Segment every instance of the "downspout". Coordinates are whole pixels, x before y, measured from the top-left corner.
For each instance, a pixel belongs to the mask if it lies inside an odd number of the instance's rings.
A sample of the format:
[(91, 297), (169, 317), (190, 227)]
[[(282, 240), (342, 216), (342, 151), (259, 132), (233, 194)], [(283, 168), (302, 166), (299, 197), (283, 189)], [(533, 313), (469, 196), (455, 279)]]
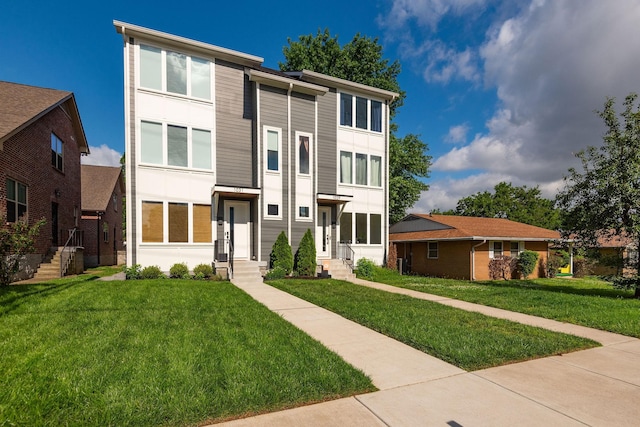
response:
[(291, 168), (291, 109), (291, 95), (293, 87), (293, 83), (289, 83), (289, 88), (287, 92), (287, 159), (288, 165), (287, 188), (287, 202), (288, 206), (287, 213), (287, 218), (288, 232), (289, 240), (292, 241), (292, 237), (291, 233), (292, 227), (292, 223), (291, 218), (293, 210), (291, 208), (291, 187), (292, 183)]
[(472, 281), (476, 280), (475, 275), (475, 249), (480, 246), (481, 246), (487, 242), (487, 239), (482, 239), (484, 240), (480, 243), (476, 245), (472, 246), (471, 253), (471, 279)]
[(257, 259), (260, 263), (262, 260), (262, 205), (264, 202), (264, 190), (263, 186), (262, 175), (264, 172), (264, 166), (262, 163), (262, 150), (264, 149), (263, 145), (261, 124), (260, 91), (260, 83), (256, 82), (255, 85), (255, 97), (256, 103), (255, 107), (256, 115), (256, 132), (257, 178), (257, 187), (261, 189), (257, 202), (257, 253)]

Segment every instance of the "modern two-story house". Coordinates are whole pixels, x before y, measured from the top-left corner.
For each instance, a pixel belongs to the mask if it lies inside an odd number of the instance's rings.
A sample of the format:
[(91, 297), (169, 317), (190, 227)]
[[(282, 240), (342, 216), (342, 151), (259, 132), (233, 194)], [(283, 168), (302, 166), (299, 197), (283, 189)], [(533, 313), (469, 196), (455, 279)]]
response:
[(285, 231), (294, 251), (308, 228), (314, 232), (319, 265), (330, 259), (367, 257), (382, 264), (388, 241), (388, 176), (389, 104), (398, 94), (305, 70), (294, 73), (284, 73), (263, 67), (263, 58), (121, 22), (114, 21), (114, 26), (124, 39), (127, 236), (127, 264), (157, 265), (166, 271), (175, 262), (186, 262), (191, 269), (198, 263), (214, 263), (218, 268), (232, 260), (254, 261), (266, 268), (272, 246), (280, 232)]

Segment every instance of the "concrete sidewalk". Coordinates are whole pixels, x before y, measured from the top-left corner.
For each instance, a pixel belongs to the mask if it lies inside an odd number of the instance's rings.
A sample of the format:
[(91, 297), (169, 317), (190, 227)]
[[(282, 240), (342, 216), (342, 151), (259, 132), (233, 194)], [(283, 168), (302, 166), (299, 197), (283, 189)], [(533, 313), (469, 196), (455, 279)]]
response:
[(448, 299), (393, 287), (357, 280), (359, 284), (433, 300), (457, 307), (591, 338), (602, 343), (603, 347), (472, 372), (467, 372), (291, 295), (259, 282), (234, 282), (237, 286), (367, 374), (381, 391), (319, 404), (223, 423), (227, 426), (399, 426), (433, 425), (452, 426), (543, 426), (554, 425), (581, 426), (636, 425), (640, 417), (640, 340), (619, 335), (537, 318)]

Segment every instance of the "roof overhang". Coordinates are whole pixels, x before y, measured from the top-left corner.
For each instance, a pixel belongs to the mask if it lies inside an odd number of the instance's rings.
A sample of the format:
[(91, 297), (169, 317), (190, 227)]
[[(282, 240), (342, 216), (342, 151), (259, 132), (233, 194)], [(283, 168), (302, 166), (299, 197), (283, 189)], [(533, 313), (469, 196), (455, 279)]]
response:
[(257, 188), (241, 187), (236, 187), (217, 185), (212, 188), (212, 195), (215, 196), (238, 198), (246, 199), (251, 198), (256, 198), (261, 194), (261, 189)]
[(331, 194), (321, 193), (317, 193), (317, 202), (324, 204), (345, 204), (353, 200), (353, 196), (347, 195)]
[(465, 236), (461, 237), (453, 237), (449, 238), (437, 237), (426, 237), (409, 239), (395, 238), (390, 238), (390, 241), (397, 242), (410, 242), (443, 241), (515, 241), (542, 242), (554, 242), (561, 241), (562, 239), (531, 237), (505, 237), (495, 236), (491, 237), (475, 236), (470, 236), (468, 237)]
[(126, 37), (142, 38), (146, 40), (152, 41), (181, 50), (187, 49), (192, 52), (208, 57), (212, 57), (247, 66), (259, 66), (264, 62), (263, 58), (256, 56), (213, 45), (166, 33), (127, 23), (115, 20), (114, 19), (113, 24), (117, 32), (123, 36), (126, 41)]
[(287, 77), (277, 75), (254, 69), (249, 69), (247, 72), (250, 80), (256, 82), (284, 89), (291, 89), (296, 92), (312, 95), (323, 95), (329, 91), (329, 88)]
[(342, 79), (330, 76), (320, 73), (308, 70), (304, 70), (300, 72), (292, 72), (287, 74), (300, 78), (302, 80), (314, 83), (347, 90), (354, 90), (368, 94), (382, 99), (391, 101), (399, 96), (398, 93)]

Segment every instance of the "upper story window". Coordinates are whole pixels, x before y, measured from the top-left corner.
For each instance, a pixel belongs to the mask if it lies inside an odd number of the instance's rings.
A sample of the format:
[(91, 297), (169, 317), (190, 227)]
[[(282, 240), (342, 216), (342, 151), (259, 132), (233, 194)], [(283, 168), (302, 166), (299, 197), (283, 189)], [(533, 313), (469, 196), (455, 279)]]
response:
[(355, 169), (355, 184), (365, 186), (382, 187), (382, 156), (370, 155), (360, 153), (355, 153), (355, 168), (353, 162), (354, 160), (353, 153), (345, 151), (340, 151), (340, 184), (353, 184), (353, 172)]
[(355, 116), (355, 127), (359, 129), (368, 130), (378, 132), (382, 132), (382, 102), (358, 96), (354, 96), (346, 93), (340, 93), (340, 126), (354, 127), (353, 118)]
[(298, 152), (298, 156), (299, 160), (298, 164), (299, 168), (299, 173), (307, 175), (309, 174), (310, 152), (310, 140), (309, 136), (303, 135), (299, 135)]
[(165, 125), (158, 123), (141, 121), (141, 161), (145, 163), (211, 170), (212, 166), (211, 156), (212, 150), (211, 145), (211, 132), (207, 130), (196, 129), (173, 125)]
[(208, 60), (171, 51), (167, 51), (147, 45), (140, 45), (140, 87), (211, 100), (211, 66)]
[(273, 129), (266, 129), (266, 155), (267, 171), (280, 172), (280, 131)]
[(52, 133), (51, 136), (51, 158), (52, 166), (61, 171), (63, 171), (63, 143), (56, 135)]
[(26, 214), (27, 210), (27, 189), (26, 185), (12, 179), (8, 178), (6, 180), (6, 222), (15, 222)]

